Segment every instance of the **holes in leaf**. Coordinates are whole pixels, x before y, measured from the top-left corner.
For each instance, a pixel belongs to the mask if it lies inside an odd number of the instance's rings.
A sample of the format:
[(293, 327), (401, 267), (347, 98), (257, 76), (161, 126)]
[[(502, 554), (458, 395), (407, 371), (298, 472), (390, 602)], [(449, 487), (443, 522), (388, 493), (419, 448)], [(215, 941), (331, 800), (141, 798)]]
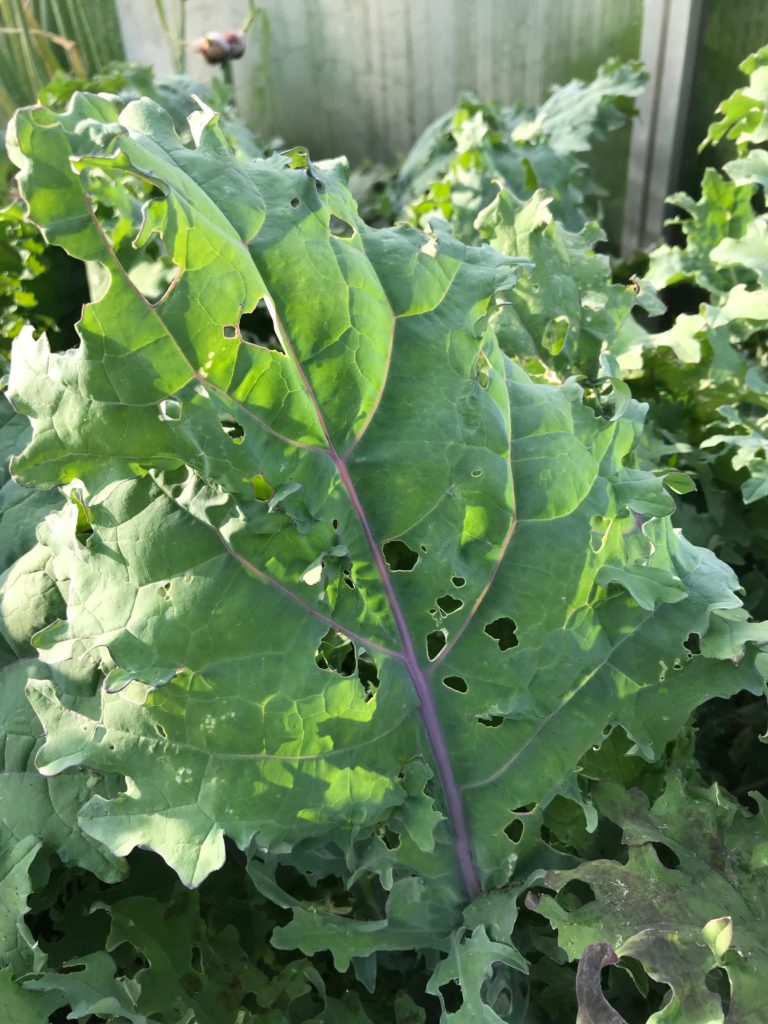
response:
[(299, 207), (300, 203), (300, 201), (299, 197), (293, 197), (290, 201), (290, 203), (291, 207), (295, 209)]
[(505, 651), (517, 646), (519, 642), (516, 633), (517, 627), (515, 621), (509, 617), (501, 617), (484, 626), (484, 632), (490, 637), (496, 640), (501, 651)]
[(508, 839), (515, 844), (519, 842), (522, 837), (524, 829), (523, 822), (518, 819), (514, 819), (503, 829)]
[(474, 478), (478, 478), (482, 477), (483, 473), (484, 472), (480, 469), (476, 469), (471, 471), (471, 476)]
[(163, 726), (159, 723), (155, 723), (155, 730), (160, 738), (167, 739), (167, 732)]
[(453, 576), (451, 580), (452, 583), (455, 587), (460, 588), (464, 586), (466, 582), (465, 578), (458, 576)]
[(680, 859), (677, 855), (671, 848), (664, 844), (659, 842), (651, 843), (662, 865), (669, 869), (674, 870), (678, 868), (680, 863)]
[(343, 582), (348, 588), (353, 590), (356, 589), (355, 584), (352, 578), (351, 569), (345, 567), (342, 571), (342, 576)]
[(387, 827), (388, 826), (381, 826), (378, 830), (379, 837), (387, 848), (390, 850), (396, 850), (400, 845), (400, 835)]
[(689, 652), (689, 656), (695, 656), (700, 654), (700, 635), (696, 633), (691, 633), (685, 641), (683, 645)]
[(317, 564), (313, 565), (304, 572), (301, 577), (302, 582), (308, 586), (313, 587), (322, 581), (323, 567), (322, 561)]
[(244, 428), (234, 419), (228, 417), (220, 420), (221, 427), (227, 436), (236, 444), (242, 444), (244, 437)]
[(273, 320), (265, 299), (261, 299), (252, 311), (241, 316), (239, 327), (239, 335), (241, 340), (249, 344), (279, 352), (284, 354), (284, 350), (277, 336)]
[(516, 808), (513, 813), (517, 815), (529, 814), (534, 812), (538, 806), (536, 802), (532, 802), (528, 804), (520, 807)]
[(79, 973), (85, 971), (87, 965), (83, 964), (66, 965), (66, 964), (59, 968), (59, 972), (63, 974), (72, 974)]
[(460, 986), (456, 981), (451, 981), (439, 987), (439, 991), (447, 1013), (454, 1014), (460, 1010), (463, 1004), (463, 994)]
[(411, 571), (416, 564), (419, 558), (419, 554), (408, 546), (404, 541), (398, 539), (386, 542), (383, 546), (382, 551), (387, 564), (392, 571)]
[(427, 654), (430, 661), (435, 659), (446, 644), (447, 636), (445, 630), (434, 630), (427, 635), (426, 640)]
[(93, 535), (93, 529), (91, 524), (86, 521), (82, 527), (78, 519), (78, 524), (76, 532), (76, 542), (82, 547), (87, 547), (89, 538)]
[(463, 607), (464, 602), (446, 593), (437, 599), (436, 603), (438, 607), (445, 615), (449, 615)]
[(326, 671), (333, 671), (342, 676), (349, 677), (355, 673), (357, 666), (356, 652), (352, 641), (331, 627), (323, 637), (315, 653), (315, 661), (319, 668)]
[(370, 700), (375, 694), (380, 682), (377, 666), (368, 653), (364, 652), (358, 657), (358, 675), (365, 692), (365, 701)]
[(338, 519), (333, 519), (332, 523), (332, 527), (334, 530), (338, 530), (339, 523)]
[(355, 228), (343, 219), (332, 214), (329, 225), (331, 234), (336, 237), (346, 239), (352, 238), (355, 234)]
[(479, 724), (487, 727), (498, 728), (504, 720), (502, 716), (496, 715), (489, 715), (478, 718)]
[(567, 910), (574, 910), (591, 903), (595, 902), (595, 893), (591, 886), (586, 882), (577, 878), (569, 880), (560, 892), (560, 897), (558, 901)]
[(158, 586), (157, 591), (158, 596), (165, 600), (170, 600), (170, 581), (165, 581)]
[(722, 1019), (727, 1020), (729, 1018), (731, 999), (731, 986), (727, 972), (722, 967), (716, 967), (709, 971), (705, 978), (705, 983), (707, 990), (715, 994), (720, 998), (722, 1009)]
[(250, 479), (254, 490), (254, 496), (258, 501), (267, 502), (271, 499), (275, 492), (275, 489), (269, 485), (264, 476), (260, 474), (256, 474)]
[[(134, 288), (141, 293), (150, 306), (160, 306), (168, 299), (183, 274), (183, 270), (170, 257), (162, 239), (157, 233), (153, 233), (146, 244), (141, 247), (142, 258), (133, 262), (133, 266), (127, 269), (128, 276)], [(97, 291), (94, 298), (99, 296)]]
[(492, 370), (491, 364), (485, 352), (481, 351), (477, 355), (474, 373), (475, 379), (482, 389), (487, 389), (490, 381)]
[(182, 411), (182, 403), (175, 399), (169, 398), (159, 402), (160, 413), (159, 417), (162, 422), (177, 422), (181, 419)]
[(462, 694), (468, 692), (468, 686), (466, 682), (462, 677), (456, 676), (448, 676), (443, 679), (443, 684), (448, 688)]
[(422, 544), (420, 546), (420, 551), (425, 554), (428, 552), (428, 548), (426, 545)]

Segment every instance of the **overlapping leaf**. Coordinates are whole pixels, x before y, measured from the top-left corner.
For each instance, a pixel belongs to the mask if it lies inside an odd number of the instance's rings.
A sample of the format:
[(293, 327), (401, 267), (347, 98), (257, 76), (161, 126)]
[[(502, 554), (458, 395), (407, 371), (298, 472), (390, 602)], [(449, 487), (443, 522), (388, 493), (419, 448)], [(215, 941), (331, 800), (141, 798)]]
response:
[[(547, 895), (535, 905), (557, 928), (560, 942), (573, 959), (590, 943), (607, 941), (619, 955), (637, 959), (654, 979), (671, 987), (663, 1008), (649, 1018), (649, 1022), (680, 1021), (701, 1024), (723, 1021), (758, 1022), (765, 1011), (761, 980), (764, 976), (766, 880), (766, 828), (762, 803), (759, 815), (749, 815), (717, 788), (693, 793), (684, 789), (679, 778), (670, 776), (664, 794), (649, 808), (647, 799), (637, 790), (626, 791), (608, 782), (597, 789), (596, 802), (600, 812), (621, 826), (629, 853), (627, 864), (595, 860), (571, 871), (548, 873), (542, 883), (557, 892), (576, 879), (589, 884), (595, 900), (570, 911)], [(727, 1019), (716, 987), (707, 983), (709, 974), (719, 968), (726, 970), (730, 984)], [(674, 867), (669, 865), (669, 851), (674, 855)]]
[[(96, 779), (73, 771), (46, 780), (37, 770), (33, 760), (41, 745), (42, 729), (26, 697), (25, 689), (28, 679), (56, 679), (64, 700), (74, 696), (84, 699), (95, 688), (93, 667), (86, 658), (82, 664), (67, 663), (54, 668), (39, 663), (29, 641), (33, 633), (66, 610), (62, 595), (49, 570), (50, 551), (35, 540), (35, 530), (49, 511), (62, 505), (61, 494), (26, 490), (7, 477), (7, 457), (28, 435), (28, 424), (11, 410), (2, 397), (3, 422), (0, 428), (4, 478), (0, 496), (0, 520), (4, 541), (2, 556), (5, 571), (0, 578), (0, 633), (4, 663), (0, 671), (0, 872), (0, 966), (21, 974), (44, 961), (24, 919), (34, 884), (33, 877), (38, 855), (54, 853), (65, 862), (85, 868), (104, 880), (115, 881), (120, 875), (120, 864), (104, 847), (83, 834), (76, 819), (82, 806), (99, 787)], [(18, 1002), (19, 1014), (26, 1001), (22, 996), (7, 996), (12, 1008)], [(31, 1007), (36, 1004), (31, 996), (26, 1000)], [(2, 983), (10, 989), (10, 978)]]

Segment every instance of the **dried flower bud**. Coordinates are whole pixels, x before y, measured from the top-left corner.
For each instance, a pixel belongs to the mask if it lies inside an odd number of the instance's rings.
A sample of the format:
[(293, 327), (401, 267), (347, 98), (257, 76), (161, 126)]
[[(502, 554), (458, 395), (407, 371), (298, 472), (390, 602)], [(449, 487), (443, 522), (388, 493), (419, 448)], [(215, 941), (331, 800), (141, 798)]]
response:
[(220, 64), (227, 61), (241, 58), (245, 51), (245, 38), (242, 32), (208, 32), (204, 37), (191, 44), (193, 49), (200, 53), (209, 64)]

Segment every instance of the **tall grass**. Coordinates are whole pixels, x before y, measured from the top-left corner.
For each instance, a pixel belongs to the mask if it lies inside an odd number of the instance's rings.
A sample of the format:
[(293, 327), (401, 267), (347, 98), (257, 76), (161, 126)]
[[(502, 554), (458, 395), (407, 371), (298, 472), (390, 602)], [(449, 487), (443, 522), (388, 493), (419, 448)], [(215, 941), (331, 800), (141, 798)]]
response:
[(34, 102), (39, 90), (59, 68), (80, 76), (86, 76), (101, 70), (112, 61), (123, 57), (122, 39), (114, 0), (0, 0), (0, 120), (5, 121), (18, 106)]

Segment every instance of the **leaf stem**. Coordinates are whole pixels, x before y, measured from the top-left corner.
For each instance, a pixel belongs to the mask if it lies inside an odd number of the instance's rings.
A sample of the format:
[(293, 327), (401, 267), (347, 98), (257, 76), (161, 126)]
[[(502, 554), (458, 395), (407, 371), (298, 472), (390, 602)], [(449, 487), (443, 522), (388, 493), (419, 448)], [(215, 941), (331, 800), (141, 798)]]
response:
[(404, 662), (420, 701), (420, 714), (437, 766), (454, 834), (454, 848), (461, 876), (470, 899), (478, 895), (481, 889), (479, 877), (473, 859), (467, 819), (460, 788), (456, 779), (430, 683), (419, 662), (401, 606), (394, 590), (389, 572), (345, 463), (332, 446), (330, 453), (366, 537), (403, 644)]
[(377, 541), (344, 459), (336, 450), (317, 398), (305, 371), (273, 303), (270, 298), (267, 302), (278, 335), (287, 353), (292, 359), (307, 394), (315, 409), (319, 424), (326, 438), (328, 454), (335, 466), (362, 528), (377, 570), (403, 645), (403, 660), (419, 700), (422, 721), (437, 767), (448, 810), (448, 816), (454, 835), (454, 850), (462, 879), (469, 898), (473, 899), (481, 890), (480, 879), (474, 863), (467, 819), (461, 789), (456, 779), (430, 682), (418, 659), (405, 616), (394, 589), (393, 583), (380, 546)]

